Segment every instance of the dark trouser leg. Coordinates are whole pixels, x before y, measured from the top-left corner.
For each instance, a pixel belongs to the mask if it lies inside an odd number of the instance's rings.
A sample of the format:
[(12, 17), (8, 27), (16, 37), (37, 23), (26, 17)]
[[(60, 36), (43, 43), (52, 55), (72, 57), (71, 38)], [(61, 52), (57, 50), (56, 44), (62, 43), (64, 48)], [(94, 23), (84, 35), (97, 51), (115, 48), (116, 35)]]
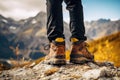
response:
[(79, 38), (77, 39), (85, 41), (86, 39), (85, 35), (84, 37), (85, 33), (85, 29), (83, 19), (83, 9), (82, 5), (81, 0), (64, 0), (67, 5), (67, 9), (69, 10), (70, 16), (70, 30), (72, 34), (71, 38)]
[(63, 0), (47, 0), (47, 35), (50, 42), (53, 40), (54, 40), (58, 37), (63, 37), (64, 39), (63, 30), (63, 19), (62, 8), (62, 4)]

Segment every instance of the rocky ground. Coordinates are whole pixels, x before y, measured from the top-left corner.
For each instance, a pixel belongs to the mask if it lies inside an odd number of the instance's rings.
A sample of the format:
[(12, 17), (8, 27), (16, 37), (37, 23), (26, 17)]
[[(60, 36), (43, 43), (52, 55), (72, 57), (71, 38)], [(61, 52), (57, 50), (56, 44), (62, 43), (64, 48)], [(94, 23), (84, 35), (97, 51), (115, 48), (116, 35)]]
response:
[(34, 66), (34, 63), (32, 64), (28, 67), (29, 66), (25, 67), (27, 66), (20, 68), (15, 68), (10, 70), (2, 71), (0, 73), (0, 80), (120, 80), (120, 68), (118, 68), (114, 67), (111, 63), (105, 62), (107, 63), (100, 63), (98, 64), (90, 62), (82, 65), (76, 64), (67, 63), (66, 65), (60, 66), (54, 66), (45, 64), (42, 62)]

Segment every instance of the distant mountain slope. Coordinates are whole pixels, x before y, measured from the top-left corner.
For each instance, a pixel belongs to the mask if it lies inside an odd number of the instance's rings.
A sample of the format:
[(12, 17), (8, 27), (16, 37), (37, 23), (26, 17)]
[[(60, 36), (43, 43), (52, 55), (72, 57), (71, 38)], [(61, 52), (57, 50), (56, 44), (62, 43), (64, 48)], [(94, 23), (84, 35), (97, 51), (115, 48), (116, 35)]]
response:
[[(10, 59), (11, 58), (15, 58), (15, 56), (11, 49), (9, 48), (10, 44), (8, 40), (7, 41), (6, 37), (0, 34), (0, 60), (2, 58), (6, 58)], [(8, 52), (9, 52), (9, 53), (8, 54)]]
[[(48, 44), (48, 41), (46, 35), (46, 13), (42, 12), (38, 13), (35, 17), (30, 17), (30, 18), (18, 21), (15, 21), (9, 18), (6, 18), (1, 15), (0, 18), (0, 29), (1, 35), (5, 35), (4, 36), (8, 41), (8, 42), (10, 45), (6, 47), (13, 46), (11, 47), (16, 48), (17, 45), (19, 45), (19, 53), (24, 56), (22, 57), (36, 59), (42, 56), (43, 56), (48, 53), (49, 52), (44, 50), (44, 45)], [(70, 33), (67, 26), (68, 26), (68, 24), (64, 22), (65, 30), (66, 30), (65, 33), (66, 35), (71, 35), (68, 33)], [(5, 55), (3, 51), (1, 51), (0, 54)], [(8, 50), (7, 55), (9, 52)], [(66, 34), (67, 32), (68, 34)], [(45, 54), (43, 54), (44, 52)]]
[(109, 35), (120, 31), (120, 20), (114, 21), (109, 20), (111, 19), (106, 20), (108, 19), (100, 19), (96, 21), (86, 22), (85, 26), (86, 24), (86, 35), (93, 39), (101, 38), (101, 37)]

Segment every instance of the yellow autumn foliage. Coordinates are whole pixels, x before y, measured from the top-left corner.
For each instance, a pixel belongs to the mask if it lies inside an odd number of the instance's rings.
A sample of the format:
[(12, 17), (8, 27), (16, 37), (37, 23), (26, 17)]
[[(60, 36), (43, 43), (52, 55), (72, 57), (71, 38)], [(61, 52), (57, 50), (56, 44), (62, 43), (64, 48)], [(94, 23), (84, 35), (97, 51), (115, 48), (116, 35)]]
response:
[(91, 53), (92, 52), (94, 54), (95, 58), (94, 57), (95, 61), (105, 62), (103, 61), (106, 61), (113, 62), (115, 66), (120, 66), (120, 32), (113, 34), (102, 38), (91, 42), (89, 42), (90, 47), (89, 45), (89, 49)]
[[(95, 58), (93, 59), (98, 62), (107, 62), (105, 61), (114, 63), (115, 66), (120, 67), (120, 32), (113, 34), (102, 38), (94, 41), (88, 42), (89, 46), (88, 48), (91, 53), (94, 54)], [(66, 53), (66, 59), (69, 60), (70, 58), (70, 50), (67, 50)]]

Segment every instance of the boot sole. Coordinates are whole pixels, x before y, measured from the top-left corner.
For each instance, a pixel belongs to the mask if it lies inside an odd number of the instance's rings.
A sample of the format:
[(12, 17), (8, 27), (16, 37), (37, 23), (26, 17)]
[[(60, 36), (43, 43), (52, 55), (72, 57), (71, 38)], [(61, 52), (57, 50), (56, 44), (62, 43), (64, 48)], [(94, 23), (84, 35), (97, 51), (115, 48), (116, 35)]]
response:
[(65, 65), (66, 64), (66, 60), (61, 60), (63, 59), (59, 60), (56, 59), (53, 63), (53, 65)]
[(82, 64), (90, 62), (93, 62), (93, 60), (88, 59), (84, 57), (79, 57), (81, 58), (72, 58), (70, 59), (70, 63), (78, 64)]
[(64, 59), (52, 59), (54, 60), (45, 61), (44, 63), (51, 65), (65, 65), (66, 64), (66, 60)]

